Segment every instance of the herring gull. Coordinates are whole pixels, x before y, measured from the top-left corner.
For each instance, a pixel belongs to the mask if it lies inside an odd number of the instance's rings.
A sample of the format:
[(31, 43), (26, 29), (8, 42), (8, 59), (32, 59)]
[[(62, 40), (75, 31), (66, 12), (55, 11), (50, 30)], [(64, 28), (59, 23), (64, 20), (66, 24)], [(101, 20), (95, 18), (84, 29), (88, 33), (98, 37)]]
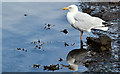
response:
[(103, 26), (103, 22), (105, 22), (105, 21), (97, 17), (93, 17), (86, 13), (85, 13), (78, 11), (78, 7), (75, 5), (71, 5), (67, 7), (62, 8), (64, 9), (62, 10), (69, 10), (69, 12), (67, 14), (67, 19), (68, 21), (72, 26), (73, 27), (81, 32), (80, 42), (81, 40), (82, 42), (82, 39), (83, 31), (90, 32), (91, 32), (91, 29), (98, 29), (106, 31), (108, 30), (108, 26), (107, 28), (104, 24)]

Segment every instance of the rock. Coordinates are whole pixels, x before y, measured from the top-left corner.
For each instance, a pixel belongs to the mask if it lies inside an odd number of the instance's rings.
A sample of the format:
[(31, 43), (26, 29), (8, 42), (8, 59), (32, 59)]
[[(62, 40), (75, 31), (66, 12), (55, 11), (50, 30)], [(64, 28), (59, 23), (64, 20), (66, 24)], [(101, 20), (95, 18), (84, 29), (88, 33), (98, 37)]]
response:
[(24, 16), (27, 16), (27, 14), (24, 14)]
[(61, 58), (57, 61), (61, 61), (60, 62), (64, 60)]
[(38, 43), (40, 43), (40, 40), (38, 40)]
[(33, 68), (39, 68), (41, 66), (37, 64), (38, 65), (34, 64), (33, 63)]
[(17, 50), (21, 50), (21, 48), (17, 48)]
[(71, 46), (74, 46), (75, 44), (76, 43), (72, 43)]
[(65, 29), (59, 32), (64, 32), (62, 33), (66, 34), (68, 33), (67, 29)]
[(51, 64), (53, 65), (48, 66), (44, 66), (44, 70), (48, 70), (49, 72), (49, 70), (54, 71), (55, 70), (59, 70), (59, 64), (55, 65)]
[(64, 44), (66, 46), (64, 47), (69, 46), (69, 44), (65, 42)]
[(95, 51), (96, 52), (107, 51), (111, 50), (111, 38), (110, 38), (107, 36), (102, 36), (98, 38), (90, 37), (85, 38), (87, 39), (88, 48), (91, 50)]
[(47, 30), (50, 29), (51, 25), (49, 24), (44, 24), (47, 25), (43, 28)]

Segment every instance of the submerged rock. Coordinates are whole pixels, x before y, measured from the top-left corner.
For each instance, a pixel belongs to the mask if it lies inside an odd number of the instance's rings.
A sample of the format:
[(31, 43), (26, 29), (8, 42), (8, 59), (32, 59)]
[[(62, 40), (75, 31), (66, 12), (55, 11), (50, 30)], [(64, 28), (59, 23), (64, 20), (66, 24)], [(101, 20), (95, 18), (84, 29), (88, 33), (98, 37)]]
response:
[(107, 51), (111, 50), (111, 38), (110, 38), (107, 36), (102, 36), (98, 38), (91, 37), (87, 37), (87, 39), (88, 49), (92, 50), (96, 52)]

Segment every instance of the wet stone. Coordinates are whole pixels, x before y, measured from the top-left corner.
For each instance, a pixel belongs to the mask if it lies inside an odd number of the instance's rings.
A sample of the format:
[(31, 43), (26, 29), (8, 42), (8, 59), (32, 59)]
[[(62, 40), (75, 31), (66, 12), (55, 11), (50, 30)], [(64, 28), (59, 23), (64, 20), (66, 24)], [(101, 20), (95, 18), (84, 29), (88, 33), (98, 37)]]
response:
[(48, 71), (52, 70), (50, 71), (59, 70), (59, 64), (55, 65), (51, 64), (53, 65), (48, 66), (44, 66), (44, 70), (48, 70)]
[(47, 30), (50, 29), (51, 25), (49, 24), (45, 24), (44, 30), (45, 29)]
[(27, 50), (25, 49), (22, 51), (27, 52)]
[(37, 47), (38, 47), (38, 45), (34, 46)]
[(27, 16), (27, 14), (24, 14), (24, 16)]
[(21, 50), (21, 48), (17, 48), (17, 50)]
[(96, 52), (107, 51), (111, 50), (111, 38), (110, 38), (107, 36), (102, 36), (98, 38), (90, 37), (85, 38), (87, 39), (87, 43), (89, 46), (87, 47), (91, 50), (95, 51)]
[(38, 40), (38, 43), (40, 43), (40, 40)]
[(65, 44), (65, 47), (70, 45), (65, 42), (64, 46)]
[(66, 34), (68, 33), (67, 29), (65, 29), (59, 32), (64, 32), (62, 33)]
[(48, 24), (48, 28), (49, 27), (52, 25)]
[(35, 41), (32, 43), (36, 44), (38, 42)]
[(61, 58), (57, 61), (61, 61), (60, 62), (64, 60)]
[[(118, 18), (118, 15), (116, 13), (118, 13), (119, 10), (117, 8), (119, 8), (117, 7), (119, 4), (118, 4), (119, 2), (118, 3), (113, 3), (113, 4), (107, 2), (96, 3), (96, 2), (88, 2), (86, 3), (86, 2), (84, 2), (78, 6), (80, 6), (83, 12), (87, 13), (93, 16), (99, 17), (99, 18), (102, 18), (103, 20), (105, 20), (105, 21), (110, 21)], [(115, 14), (114, 14), (115, 13)]]
[(27, 50), (23, 48), (17, 48), (17, 50), (19, 50), (27, 52)]
[(22, 50), (24, 51), (26, 49), (23, 48)]
[(76, 43), (72, 43), (71, 46), (74, 46), (75, 44)]
[(37, 64), (38, 65), (34, 64), (33, 63), (33, 68), (39, 68), (41, 66)]
[(41, 49), (41, 47), (38, 47), (38, 49)]
[(41, 49), (43, 45), (48, 43), (49, 42), (45, 43), (43, 41), (43, 44), (39, 38), (38, 40), (36, 40), (32, 42), (29, 43), (36, 45), (34, 47), (34, 49)]

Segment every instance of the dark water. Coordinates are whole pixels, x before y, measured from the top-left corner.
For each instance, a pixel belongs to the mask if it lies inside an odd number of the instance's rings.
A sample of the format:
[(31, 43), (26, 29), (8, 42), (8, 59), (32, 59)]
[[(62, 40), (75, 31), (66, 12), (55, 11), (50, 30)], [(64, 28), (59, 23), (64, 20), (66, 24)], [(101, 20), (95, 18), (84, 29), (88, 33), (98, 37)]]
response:
[[(67, 21), (65, 16), (67, 12), (68, 11), (63, 11), (62, 8), (67, 6), (71, 4), (82, 4), (80, 3), (41, 3), (43, 2), (37, 3), (19, 3), (13, 2), (15, 3), (10, 2), (12, 3), (3, 3), (3, 11), (2, 15), (3, 15), (2, 39), (2, 59), (3, 57), (2, 70), (4, 72), (48, 72), (47, 70), (43, 70), (44, 66), (48, 66), (52, 64), (65, 64), (68, 65), (66, 61), (66, 57), (69, 52), (74, 49), (78, 49), (80, 45), (79, 43), (80, 36), (80, 32), (76, 30), (72, 27), (70, 25)], [(106, 21), (117, 23), (116, 25), (111, 26), (108, 32), (103, 32), (112, 38), (113, 40), (112, 45), (112, 49), (111, 54), (113, 55), (111, 58), (116, 61), (119, 60), (118, 54), (119, 50), (118, 33), (118, 27), (117, 17), (116, 19), (108, 20)], [(120, 70), (117, 67), (119, 62), (114, 62), (114, 61), (110, 64), (108, 64), (106, 72), (107, 71), (117, 72)], [(83, 36), (83, 42), (85, 45), (86, 39), (86, 37), (91, 36), (91, 37), (95, 37), (97, 36), (91, 33), (85, 32)], [(55, 70), (57, 72), (72, 72), (72, 71), (66, 68), (62, 68), (62, 66), (59, 67), (63, 69)], [(83, 72), (88, 70), (87, 68), (81, 65), (79, 68), (78, 72)], [(68, 33), (66, 34), (60, 31), (65, 30), (63, 29), (67, 29)], [(33, 68), (34, 63), (36, 65), (40, 65), (40, 67), (38, 68)], [(110, 69), (109, 70), (108, 66), (112, 66), (117, 68)], [(99, 69), (102, 71), (100, 68), (93, 68), (93, 72), (95, 69)], [(64, 61), (59, 61), (60, 58), (64, 59), (62, 60)], [(65, 41), (69, 46), (65, 45)], [(17, 50), (17, 48), (21, 48), (21, 50)]]

